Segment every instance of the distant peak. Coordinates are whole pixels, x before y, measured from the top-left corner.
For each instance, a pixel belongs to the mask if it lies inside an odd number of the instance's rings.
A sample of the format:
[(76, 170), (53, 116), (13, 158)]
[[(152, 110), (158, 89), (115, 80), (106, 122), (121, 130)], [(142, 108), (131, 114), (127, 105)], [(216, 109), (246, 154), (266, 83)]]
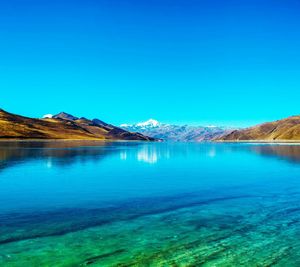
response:
[(45, 119), (49, 119), (53, 118), (53, 115), (51, 114), (46, 114), (41, 118)]
[(120, 124), (120, 127), (131, 127), (133, 125), (129, 124)]
[(121, 124), (120, 127), (128, 128), (132, 127), (145, 128), (155, 128), (161, 126), (162, 124), (158, 121), (154, 119), (149, 119), (149, 120), (142, 122), (141, 122), (134, 124)]
[(62, 115), (73, 116), (70, 114), (65, 112), (61, 112), (58, 114), (56, 115)]
[(60, 112), (60, 113), (52, 117), (58, 119), (70, 120), (74, 121), (72, 120), (76, 120), (79, 118), (65, 112)]
[(157, 127), (161, 124), (156, 120), (154, 119), (150, 119), (144, 122), (137, 123), (136, 126), (141, 127)]

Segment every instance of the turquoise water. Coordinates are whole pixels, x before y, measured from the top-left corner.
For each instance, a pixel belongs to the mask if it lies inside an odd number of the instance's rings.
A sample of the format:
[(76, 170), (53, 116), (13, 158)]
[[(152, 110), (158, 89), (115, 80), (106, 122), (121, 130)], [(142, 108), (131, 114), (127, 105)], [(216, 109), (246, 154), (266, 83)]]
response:
[(300, 146), (294, 145), (186, 143), (146, 143), (122, 142), (118, 143), (76, 142), (0, 142), (0, 266), (242, 266), (300, 266)]

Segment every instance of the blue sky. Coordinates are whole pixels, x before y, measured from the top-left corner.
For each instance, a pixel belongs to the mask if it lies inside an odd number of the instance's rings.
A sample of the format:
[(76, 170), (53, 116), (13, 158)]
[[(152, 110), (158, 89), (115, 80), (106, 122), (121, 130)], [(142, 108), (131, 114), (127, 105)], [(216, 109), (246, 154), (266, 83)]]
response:
[(118, 0), (53, 1), (29, 0), (0, 1), (0, 77), (1, 107), (11, 112), (37, 117), (47, 113), (56, 113), (63, 111), (91, 118), (96, 117), (115, 124), (136, 122), (152, 118), (165, 122), (243, 126), (281, 118), (300, 113), (299, 99), (300, 95), (300, 2), (295, 0), (280, 1), (216, 0)]

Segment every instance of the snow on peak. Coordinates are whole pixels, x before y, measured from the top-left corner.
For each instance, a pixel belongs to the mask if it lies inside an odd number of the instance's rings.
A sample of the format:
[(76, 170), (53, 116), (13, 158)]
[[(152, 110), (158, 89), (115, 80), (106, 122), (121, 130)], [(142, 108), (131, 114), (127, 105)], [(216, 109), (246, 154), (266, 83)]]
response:
[(157, 120), (151, 119), (148, 120), (144, 122), (141, 122), (136, 124), (137, 127), (158, 127), (160, 124)]
[(120, 127), (127, 128), (135, 128), (142, 129), (155, 128), (161, 126), (162, 124), (158, 122), (159, 121), (152, 119), (150, 119), (144, 122), (140, 122), (135, 124), (121, 124)]
[(125, 127), (126, 128), (127, 127), (131, 127), (133, 125), (129, 124), (121, 124), (120, 127)]
[(54, 116), (51, 114), (46, 114), (41, 118), (45, 119), (49, 119), (50, 117), (50, 119)]

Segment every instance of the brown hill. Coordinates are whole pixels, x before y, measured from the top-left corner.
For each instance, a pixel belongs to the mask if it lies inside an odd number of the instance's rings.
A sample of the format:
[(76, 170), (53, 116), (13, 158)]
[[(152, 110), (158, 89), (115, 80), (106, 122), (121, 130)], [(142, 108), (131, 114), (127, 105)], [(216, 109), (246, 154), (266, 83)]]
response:
[[(51, 119), (35, 119), (13, 114), (0, 109), (0, 138), (3, 139), (69, 139), (90, 140), (94, 139), (101, 140), (134, 140), (155, 141), (155, 139), (136, 133), (132, 133), (111, 125), (98, 123), (84, 118), (78, 118), (65, 113), (61, 113)], [(63, 117), (58, 115), (63, 114)]]
[(268, 142), (277, 141), (300, 141), (300, 116), (293, 116), (288, 118), (262, 124), (252, 127), (240, 130), (236, 130), (215, 140), (219, 141), (270, 141)]

